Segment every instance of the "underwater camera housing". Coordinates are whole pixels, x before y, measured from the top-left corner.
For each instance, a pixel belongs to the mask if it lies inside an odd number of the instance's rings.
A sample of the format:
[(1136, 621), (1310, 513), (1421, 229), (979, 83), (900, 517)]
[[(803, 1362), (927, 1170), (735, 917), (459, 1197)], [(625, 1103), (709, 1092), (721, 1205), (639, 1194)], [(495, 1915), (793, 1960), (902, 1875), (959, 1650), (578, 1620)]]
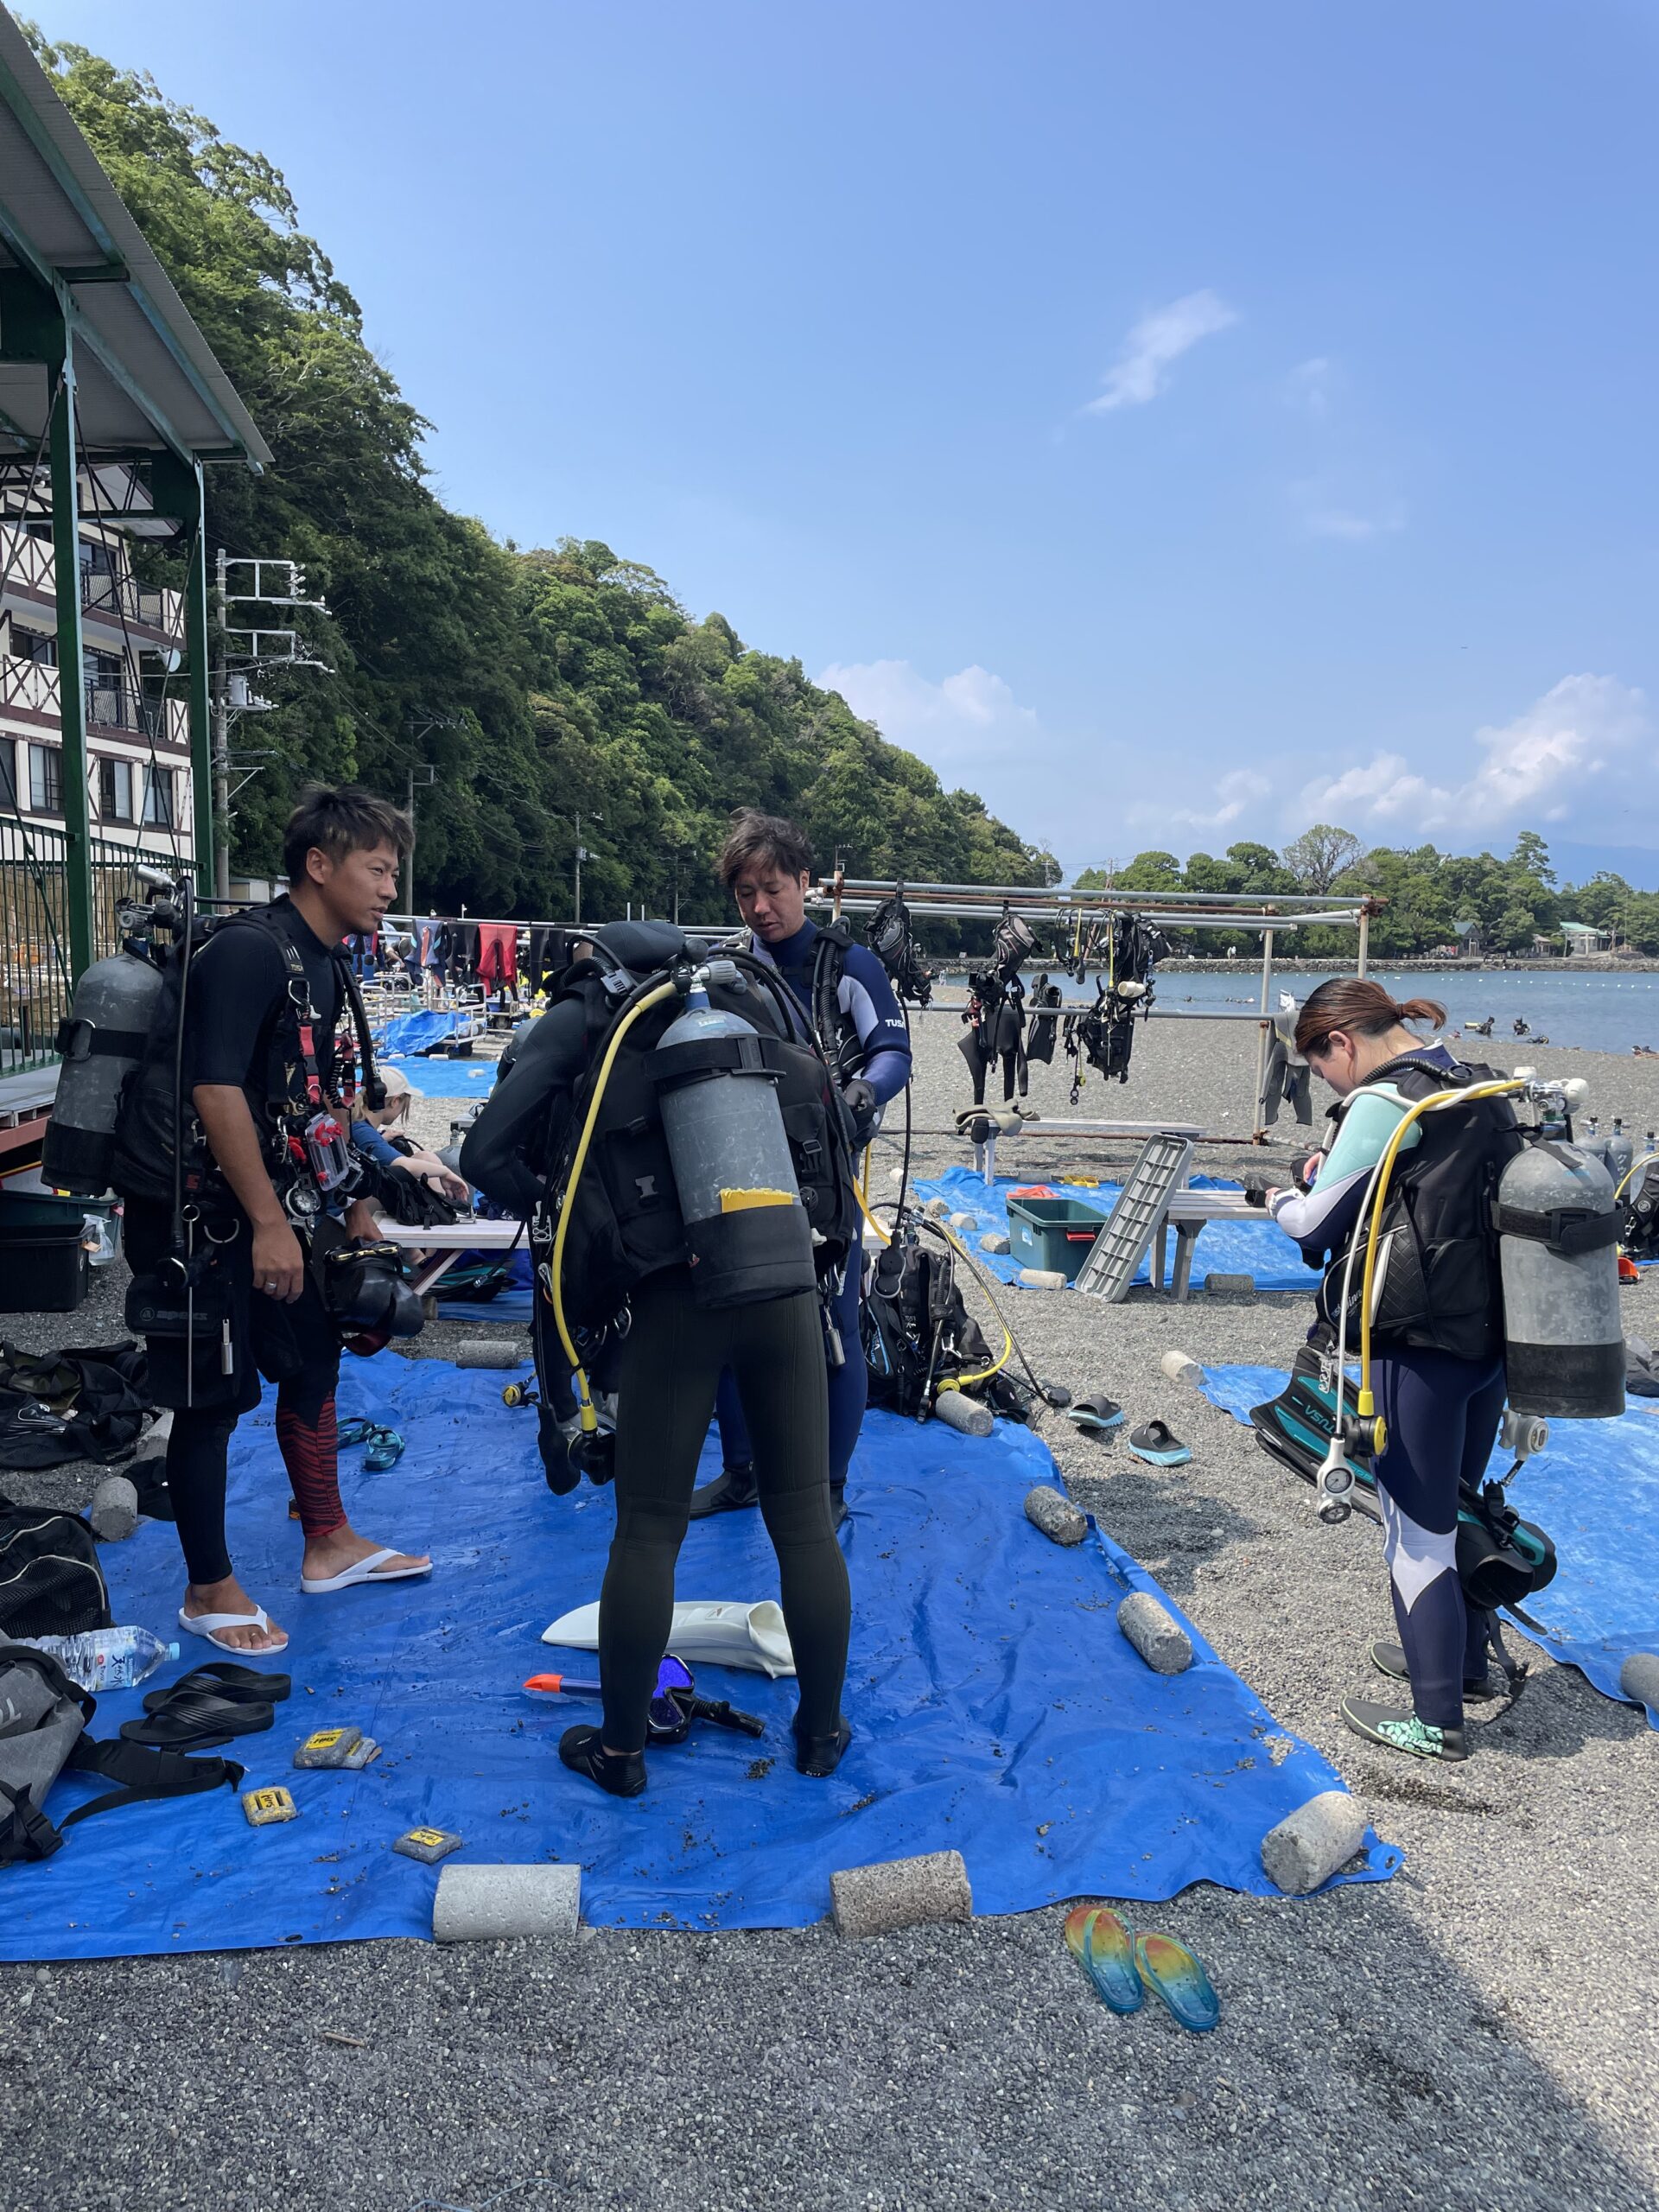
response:
[(362, 1356), (370, 1356), (392, 1339), (418, 1334), (425, 1320), (421, 1300), (408, 1281), (399, 1248), (387, 1242), (353, 1238), (326, 1253), (322, 1266), (321, 1291), (326, 1309), (346, 1348)]

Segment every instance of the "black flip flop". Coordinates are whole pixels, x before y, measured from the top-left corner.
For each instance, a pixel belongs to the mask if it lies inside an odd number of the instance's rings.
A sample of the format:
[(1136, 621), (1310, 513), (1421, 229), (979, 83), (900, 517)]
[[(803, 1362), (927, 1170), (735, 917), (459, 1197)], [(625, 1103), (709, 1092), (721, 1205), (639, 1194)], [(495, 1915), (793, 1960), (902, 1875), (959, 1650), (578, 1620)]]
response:
[(143, 1700), (145, 1712), (154, 1714), (183, 1691), (202, 1691), (233, 1702), (276, 1704), (289, 1696), (292, 1679), (286, 1674), (265, 1673), (232, 1662), (205, 1662), (163, 1688), (148, 1693)]
[(207, 1748), (238, 1736), (260, 1732), (273, 1726), (275, 1707), (270, 1703), (232, 1700), (199, 1688), (174, 1695), (144, 1719), (124, 1723), (119, 1732), (122, 1739), (154, 1747), (173, 1749)]
[(1187, 1463), (1192, 1458), (1190, 1449), (1173, 1434), (1161, 1421), (1154, 1419), (1132, 1432), (1128, 1440), (1128, 1447), (1132, 1453), (1150, 1464), (1163, 1466), (1174, 1466)]
[(1125, 1417), (1123, 1408), (1103, 1393), (1096, 1393), (1076, 1401), (1065, 1409), (1066, 1415), (1078, 1428), (1093, 1433), (1106, 1433), (1121, 1426)]

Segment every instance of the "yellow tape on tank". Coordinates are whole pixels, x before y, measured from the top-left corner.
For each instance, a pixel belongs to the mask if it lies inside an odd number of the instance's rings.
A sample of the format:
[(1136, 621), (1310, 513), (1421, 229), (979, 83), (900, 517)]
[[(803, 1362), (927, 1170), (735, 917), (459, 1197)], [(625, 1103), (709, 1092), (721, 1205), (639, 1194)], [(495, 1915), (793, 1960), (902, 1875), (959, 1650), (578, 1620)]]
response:
[(747, 1210), (791, 1205), (797, 1203), (795, 1193), (769, 1189), (723, 1189), (721, 1193), (721, 1210), (722, 1214)]

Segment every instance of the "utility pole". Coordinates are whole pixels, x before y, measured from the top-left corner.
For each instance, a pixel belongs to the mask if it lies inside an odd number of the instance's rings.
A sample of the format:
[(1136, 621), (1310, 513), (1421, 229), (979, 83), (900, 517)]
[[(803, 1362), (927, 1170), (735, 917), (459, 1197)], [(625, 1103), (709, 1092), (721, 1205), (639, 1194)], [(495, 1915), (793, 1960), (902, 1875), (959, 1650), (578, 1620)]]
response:
[[(300, 651), (301, 639), (296, 628), (230, 627), (230, 607), (276, 606), (327, 613), (326, 601), (306, 598), (303, 569), (291, 560), (269, 556), (229, 556), (222, 546), (215, 557), (220, 625), (219, 646), (213, 664), (213, 712), (215, 895), (228, 900), (232, 801), (230, 734), (232, 715), (270, 710), (275, 702), (254, 695), (245, 671), (252, 669), (264, 677), (278, 669), (312, 669), (332, 674), (328, 664)], [(245, 760), (238, 790), (260, 771)], [(251, 572), (238, 578), (247, 588), (231, 590), (231, 570)], [(252, 755), (254, 763), (270, 755)]]
[(216, 588), (220, 614), (217, 648), (213, 658), (211, 691), (214, 832), (213, 871), (215, 897), (229, 901), (230, 807), (229, 792), (229, 715), (223, 613), (226, 602), (226, 554), (221, 546), (216, 556)]
[[(582, 815), (578, 810), (574, 816), (575, 833), (574, 921), (578, 925), (582, 918), (582, 862), (589, 856), (581, 843)], [(594, 822), (602, 822), (604, 817), (597, 812), (592, 812), (588, 818)]]

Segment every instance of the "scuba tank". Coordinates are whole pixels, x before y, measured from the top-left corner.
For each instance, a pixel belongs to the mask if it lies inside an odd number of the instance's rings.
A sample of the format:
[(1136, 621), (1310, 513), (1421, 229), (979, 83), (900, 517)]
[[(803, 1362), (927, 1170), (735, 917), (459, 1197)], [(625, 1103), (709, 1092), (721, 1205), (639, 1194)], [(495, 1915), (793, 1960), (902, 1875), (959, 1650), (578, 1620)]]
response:
[(664, 1033), (649, 1062), (649, 1073), (660, 1095), (662, 1121), (691, 1266), (693, 1295), (701, 1305), (728, 1307), (817, 1287), (811, 1227), (799, 1196), (798, 1178), (777, 1091), (777, 1076), (764, 1057), (761, 1039), (752, 1025), (735, 1014), (711, 1008), (706, 988), (692, 987), (684, 1010)]
[(1606, 1163), (1617, 1191), (1631, 1172), (1636, 1156), (1632, 1140), (1624, 1134), (1621, 1117), (1614, 1117), (1611, 1136), (1607, 1140)]
[(1548, 1139), (1529, 1146), (1509, 1163), (1497, 1186), (1497, 1207), (1510, 1405), (1516, 1414), (1580, 1419), (1611, 1417), (1624, 1411), (1625, 1359), (1620, 1313), (1616, 1249), (1619, 1223), (1611, 1179), (1601, 1160), (1582, 1146)]
[(117, 1115), (124, 1085), (144, 1053), (163, 983), (159, 967), (138, 950), (126, 948), (85, 969), (75, 987), (71, 1011), (60, 1026), (57, 1044), (62, 1058), (53, 1112), (44, 1134), (42, 1179), (57, 1191), (84, 1196), (99, 1196), (111, 1187)]

